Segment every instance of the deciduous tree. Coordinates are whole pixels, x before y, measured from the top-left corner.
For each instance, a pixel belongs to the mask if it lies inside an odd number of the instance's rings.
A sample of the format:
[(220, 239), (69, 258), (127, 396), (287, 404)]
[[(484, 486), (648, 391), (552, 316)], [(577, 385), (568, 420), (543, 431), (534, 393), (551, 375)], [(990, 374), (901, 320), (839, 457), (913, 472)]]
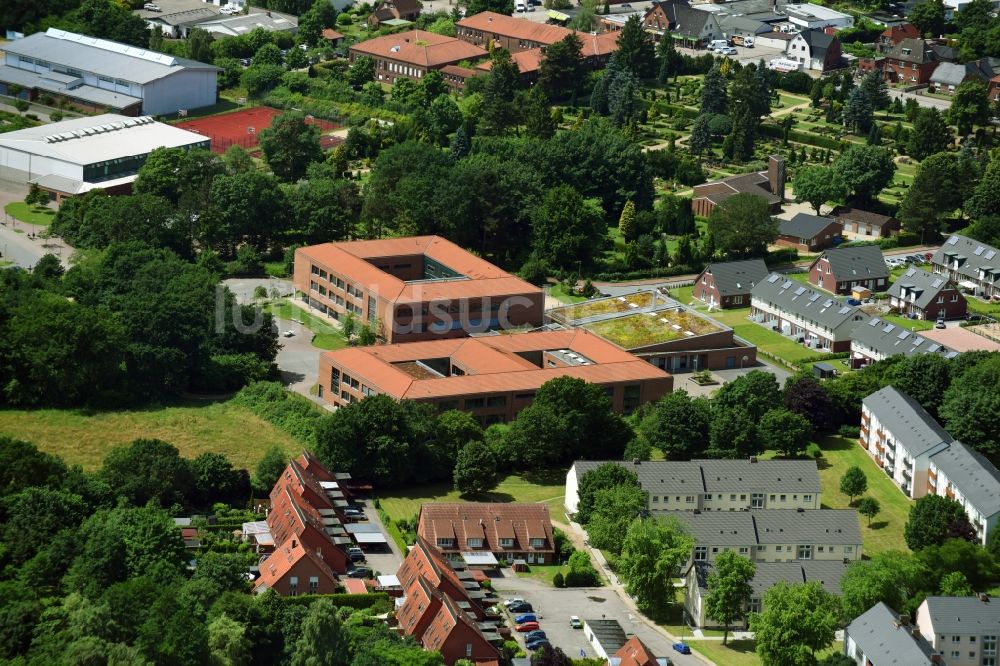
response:
[(762, 602), (763, 612), (750, 615), (750, 629), (755, 632), (756, 651), (764, 666), (809, 666), (816, 663), (815, 653), (833, 644), (841, 613), (840, 599), (828, 592), (817, 582), (790, 585), (782, 581), (767, 591)]
[(904, 529), (904, 538), (911, 549), (917, 551), (929, 546), (940, 545), (948, 538), (964, 538), (971, 541), (977, 537), (961, 504), (950, 498), (934, 495), (927, 495), (918, 499), (912, 507)]
[(952, 132), (936, 107), (920, 108), (906, 146), (907, 154), (917, 160), (923, 160), (930, 155), (941, 152), (946, 150), (952, 139)]
[(637, 426), (637, 432), (648, 444), (662, 451), (667, 458), (673, 460), (683, 460), (695, 458), (703, 454), (708, 447), (709, 441), (708, 435), (711, 418), (711, 403), (703, 397), (692, 398), (683, 388), (667, 394), (651, 406)]
[(876, 515), (881, 511), (880, 503), (875, 499), (871, 497), (865, 497), (860, 500), (858, 507), (858, 513), (867, 517), (868, 519), (868, 526), (871, 527), (871, 522)]
[(730, 258), (762, 256), (767, 252), (767, 246), (777, 238), (778, 223), (772, 218), (766, 200), (761, 197), (748, 193), (739, 193), (727, 199), (713, 209), (708, 222), (708, 229), (712, 234), (718, 250)]
[(821, 206), (830, 200), (836, 202), (843, 199), (847, 193), (845, 186), (839, 179), (835, 171), (829, 166), (816, 165), (803, 167), (796, 171), (794, 179), (794, 192), (796, 202), (807, 202), (814, 208), (816, 215), (820, 214)]
[(708, 593), (705, 599), (705, 615), (722, 624), (724, 628), (723, 645), (727, 644), (730, 627), (744, 615), (753, 593), (752, 581), (756, 573), (756, 566), (751, 560), (727, 549), (716, 558), (707, 580)]
[(854, 497), (860, 496), (867, 490), (868, 486), (867, 478), (863, 470), (857, 466), (852, 466), (845, 471), (841, 478), (839, 487), (841, 493), (849, 497), (849, 504), (853, 505)]
[(577, 510), (574, 518), (578, 523), (586, 524), (595, 507), (598, 491), (621, 486), (640, 487), (637, 475), (623, 465), (615, 462), (609, 462), (583, 474), (579, 481)]
[(482, 495), (496, 487), (499, 481), (498, 464), (496, 459), (488, 445), (481, 441), (475, 440), (467, 443), (458, 453), (453, 473), (455, 489), (464, 495)]
[(532, 246), (536, 255), (555, 268), (574, 269), (582, 265), (590, 265), (595, 256), (595, 252), (606, 244), (607, 228), (599, 201), (595, 199), (585, 199), (573, 187), (562, 184), (549, 189), (531, 215), (532, 223)]
[(957, 127), (959, 135), (967, 135), (971, 133), (974, 125), (983, 125), (989, 120), (990, 114), (986, 83), (977, 79), (968, 79), (960, 84), (952, 96), (949, 112), (949, 121)]
[(695, 542), (687, 533), (682, 523), (674, 517), (656, 517), (636, 520), (629, 526), (622, 543), (622, 554), (618, 561), (618, 570), (625, 584), (626, 592), (635, 597), (638, 606), (653, 617), (661, 617), (674, 598), (673, 578), (678, 567), (689, 558)]
[(292, 112), (275, 117), (270, 128), (260, 131), (259, 139), (265, 160), (275, 175), (284, 180), (296, 180), (304, 176), (310, 163), (323, 161), (323, 152), (320, 146), (320, 133), (317, 126), (306, 123), (303, 114)]
[(793, 457), (804, 453), (813, 435), (812, 426), (808, 420), (799, 414), (783, 408), (767, 411), (761, 419), (758, 428), (758, 436), (764, 445), (770, 448), (774, 448), (786, 457)]
[(859, 560), (851, 563), (847, 568), (841, 580), (842, 599), (844, 614), (849, 621), (856, 618), (878, 602), (884, 602), (892, 608), (901, 611), (916, 610), (910, 606), (912, 600), (919, 600), (926, 591), (928, 571), (926, 567), (914, 558), (899, 551), (885, 551), (871, 556), (871, 560)]
[(550, 100), (560, 100), (568, 98), (574, 94), (578, 88), (586, 70), (586, 64), (581, 53), (582, 47), (582, 42), (579, 36), (574, 32), (546, 48), (539, 70), (538, 84)]
[(892, 180), (896, 167), (891, 155), (885, 148), (877, 146), (853, 145), (837, 157), (832, 166), (833, 170), (852, 194), (855, 201), (865, 206)]

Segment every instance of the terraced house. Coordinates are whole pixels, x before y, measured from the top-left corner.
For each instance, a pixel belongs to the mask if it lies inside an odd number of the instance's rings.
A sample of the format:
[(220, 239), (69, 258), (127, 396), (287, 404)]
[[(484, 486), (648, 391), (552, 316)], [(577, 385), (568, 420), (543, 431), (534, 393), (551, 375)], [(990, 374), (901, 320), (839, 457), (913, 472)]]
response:
[(926, 320), (942, 320), (963, 319), (967, 313), (967, 303), (956, 286), (946, 275), (928, 272), (918, 267), (910, 267), (888, 290), (890, 306), (898, 309), (900, 314), (914, 316)]
[(851, 337), (851, 350), (850, 365), (854, 370), (896, 355), (911, 356), (928, 353), (940, 355), (950, 359), (958, 355), (958, 352), (925, 337), (920, 334), (874, 316), (864, 324), (855, 327)]
[(853, 510), (839, 510), (821, 509), (812, 511), (779, 509), (741, 512), (679, 512), (675, 514), (688, 528), (695, 541), (692, 557), (693, 562), (713, 562), (721, 552), (732, 551), (757, 562), (833, 561), (856, 560), (861, 559), (862, 541), (857, 512)]
[(888, 286), (889, 272), (880, 248), (876, 246), (862, 246), (858, 247), (828, 249), (813, 261), (809, 269), (809, 282), (833, 294), (850, 295), (854, 289), (864, 288), (874, 292), (885, 292)]
[(753, 287), (770, 273), (762, 259), (752, 259), (743, 261), (719, 262), (710, 263), (696, 279), (692, 296), (712, 307), (718, 307), (722, 309), (747, 306), (750, 301), (750, 293)]
[(651, 512), (682, 511), (727, 512), (775, 509), (812, 510), (821, 508), (820, 483), (815, 461), (770, 460), (764, 461), (751, 458), (740, 460), (650, 461), (635, 462), (619, 461), (576, 461), (567, 474), (565, 490), (565, 506), (570, 514), (578, 510), (580, 480), (588, 472), (610, 462), (618, 464), (635, 473), (647, 498), (647, 506)]
[(799, 340), (808, 346), (833, 352), (849, 351), (851, 347), (851, 335), (858, 325), (866, 322), (870, 318), (859, 307), (846, 305), (811, 287), (774, 273), (756, 285), (751, 292), (751, 319), (762, 325)]
[(991, 246), (957, 234), (952, 234), (933, 255), (931, 261), (936, 271), (946, 275), (960, 287), (979, 297), (988, 299), (1000, 296), (1000, 250)]
[(428, 503), (421, 506), (416, 533), (450, 560), (462, 561), (469, 566), (496, 566), (498, 561), (521, 559), (530, 564), (551, 564), (556, 556), (551, 523), (547, 504), (538, 503)]

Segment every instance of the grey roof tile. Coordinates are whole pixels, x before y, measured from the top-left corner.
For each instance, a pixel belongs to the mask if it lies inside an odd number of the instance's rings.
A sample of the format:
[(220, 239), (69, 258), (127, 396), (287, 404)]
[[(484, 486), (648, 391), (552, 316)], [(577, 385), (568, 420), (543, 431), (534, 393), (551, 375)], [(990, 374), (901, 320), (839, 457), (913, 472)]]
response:
[(838, 281), (845, 281), (878, 278), (888, 278), (889, 274), (881, 249), (874, 245), (831, 249), (825, 251), (816, 261), (824, 257), (829, 261), (833, 274)]
[(926, 598), (927, 609), (934, 632), (938, 634), (961, 634), (1000, 635), (1000, 602), (987, 598), (986, 602), (976, 596), (958, 597), (931, 596)]
[[(798, 561), (794, 562), (755, 562), (756, 573), (751, 583), (756, 597), (762, 597), (767, 591), (778, 583), (798, 584), (808, 582), (819, 582), (826, 591), (839, 596), (841, 594), (840, 581), (848, 565), (840, 561)], [(707, 589), (707, 580), (714, 566), (708, 562), (696, 562), (694, 565), (699, 585), (703, 589)]]
[(912, 635), (912, 625), (901, 625), (897, 614), (883, 602), (879, 602), (848, 625), (845, 638), (849, 635), (863, 652), (869, 662), (878, 666), (930, 666), (932, 649), (922, 637)]
[(794, 217), (789, 220), (780, 220), (779, 229), (779, 234), (799, 238), (811, 239), (815, 237), (832, 224), (839, 224), (838, 221), (832, 218), (822, 217), (804, 213), (797, 213)]
[(856, 326), (851, 334), (852, 346), (863, 352), (870, 350), (884, 357), (897, 355), (912, 356), (925, 353), (937, 353), (949, 359), (957, 356), (958, 352), (897, 325), (876, 317)]
[(902, 275), (896, 281), (888, 290), (888, 295), (903, 298), (903, 289), (906, 287), (917, 294), (914, 304), (923, 309), (928, 307), (936, 298), (941, 290), (948, 288), (954, 288), (947, 275), (935, 274), (917, 267), (911, 267)]
[(957, 273), (974, 280), (978, 280), (980, 271), (985, 269), (991, 276), (990, 281), (995, 284), (1000, 282), (1000, 250), (984, 243), (954, 233), (934, 254), (931, 262), (939, 266), (947, 266), (955, 257), (961, 261)]
[(885, 430), (890, 432), (910, 455), (914, 457), (920, 456), (941, 445), (950, 443), (953, 439), (916, 400), (892, 386), (888, 386), (864, 398), (863, 403), (879, 421)]
[(716, 286), (721, 296), (748, 294), (754, 285), (765, 278), (768, 274), (768, 270), (762, 258), (742, 261), (720, 262), (712, 262), (705, 270), (714, 277)]
[(621, 461), (575, 461), (574, 468), (578, 480), (587, 472), (609, 462), (614, 462), (636, 473), (643, 490), (650, 494), (666, 495), (688, 493), (731, 492), (760, 492), (819, 493), (821, 489), (816, 462), (808, 460), (773, 460), (750, 462), (746, 459), (734, 460), (648, 461), (638, 463)]
[(751, 292), (752, 298), (767, 303), (788, 313), (797, 315), (817, 325), (834, 331), (851, 322), (865, 322), (870, 318), (859, 307), (845, 305), (829, 294), (776, 273), (772, 273), (769, 277), (758, 283)]
[(836, 510), (826, 509), (802, 511), (779, 509), (732, 512), (715, 511), (698, 513), (681, 511), (672, 513), (687, 525), (697, 544), (709, 546), (746, 546), (780, 544), (861, 545), (862, 541), (857, 513), (852, 510)]
[(948, 448), (931, 456), (931, 461), (946, 474), (949, 480), (967, 501), (984, 516), (988, 518), (1000, 512), (1000, 471), (985, 457), (959, 441), (953, 440)]

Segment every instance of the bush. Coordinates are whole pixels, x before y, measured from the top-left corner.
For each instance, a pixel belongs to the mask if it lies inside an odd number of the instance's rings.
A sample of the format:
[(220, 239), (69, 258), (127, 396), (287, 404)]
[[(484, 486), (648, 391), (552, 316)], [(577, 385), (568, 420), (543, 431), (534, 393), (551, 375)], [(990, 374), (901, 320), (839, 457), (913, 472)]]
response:
[(16, 99), (14, 102), (14, 106), (17, 111), (22, 113), (28, 110), (30, 106), (28, 102), (22, 99)]
[(819, 459), (822, 455), (822, 450), (819, 445), (814, 442), (809, 444), (806, 450), (806, 455), (811, 458), (815, 459)]
[(766, 261), (769, 264), (775, 265), (777, 264), (792, 263), (798, 260), (798, 251), (794, 248), (781, 248), (769, 252)]
[(557, 572), (553, 578), (553, 585), (557, 588), (561, 588), (565, 587), (565, 582), (563, 574), (561, 572)]
[(860, 433), (858, 425), (848, 425), (841, 425), (838, 430), (838, 435), (842, 437), (849, 438), (858, 438)]
[[(818, 134), (793, 129), (788, 132), (788, 140), (793, 142), (835, 150), (839, 152), (846, 150), (849, 144), (830, 137), (823, 136)], [(780, 139), (784, 139), (783, 128), (777, 125), (769, 124), (760, 124), (760, 133), (765, 136)]]
[(200, 391), (213, 392), (225, 392), (237, 390), (252, 382), (264, 381), (273, 378), (276, 374), (277, 370), (275, 365), (251, 353), (237, 354), (215, 355), (210, 358), (197, 377), (197, 383), (192, 387)]
[(383, 592), (375, 592), (367, 594), (348, 594), (344, 593), (325, 595), (301, 595), (290, 597), (280, 597), (286, 605), (302, 605), (308, 607), (314, 602), (320, 599), (330, 599), (338, 607), (345, 607), (355, 609), (367, 609), (382, 603), (389, 605), (391, 602), (388, 594)]

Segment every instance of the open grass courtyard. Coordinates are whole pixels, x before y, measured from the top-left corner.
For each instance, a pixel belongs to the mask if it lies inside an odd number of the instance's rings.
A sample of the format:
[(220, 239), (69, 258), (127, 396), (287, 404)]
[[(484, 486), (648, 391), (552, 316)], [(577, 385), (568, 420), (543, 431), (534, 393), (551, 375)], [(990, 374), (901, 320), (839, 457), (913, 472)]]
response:
[[(691, 640), (686, 642), (693, 648), (720, 666), (761, 666), (761, 661), (755, 652), (755, 646), (754, 641), (747, 640), (729, 641), (727, 646), (723, 646), (721, 641), (706, 641)], [(835, 642), (831, 647), (816, 654), (818, 661), (832, 654), (841, 652), (843, 648), (842, 642)]]
[(45, 206), (29, 205), (22, 201), (8, 203), (4, 208), (5, 212), (18, 221), (40, 226), (50, 226), (57, 210)]
[(412, 519), (419, 514), (420, 506), (425, 503), (463, 502), (468, 501), (543, 503), (548, 505), (552, 519), (559, 522), (565, 522), (564, 496), (565, 470), (554, 470), (549, 472), (526, 475), (511, 475), (504, 478), (494, 490), (481, 497), (463, 497), (449, 483), (440, 483), (409, 487), (404, 489), (388, 489), (378, 497), (382, 508), (393, 521)]
[(191, 459), (204, 452), (222, 453), (237, 467), (253, 470), (264, 452), (276, 445), (292, 455), (302, 448), (294, 439), (244, 408), (225, 402), (191, 402), (175, 406), (103, 412), (89, 412), (82, 410), (0, 410), (0, 434), (31, 442), (43, 451), (60, 456), (69, 464), (79, 464), (86, 470), (98, 469), (111, 448), (128, 444), (138, 438), (154, 438), (163, 440), (176, 446), (184, 457)]
[(309, 313), (303, 309), (285, 301), (266, 305), (266, 310), (277, 317), (287, 320), (298, 321), (313, 333), (312, 345), (322, 350), (334, 350), (343, 348), (347, 346), (347, 342), (341, 331), (320, 318)]

